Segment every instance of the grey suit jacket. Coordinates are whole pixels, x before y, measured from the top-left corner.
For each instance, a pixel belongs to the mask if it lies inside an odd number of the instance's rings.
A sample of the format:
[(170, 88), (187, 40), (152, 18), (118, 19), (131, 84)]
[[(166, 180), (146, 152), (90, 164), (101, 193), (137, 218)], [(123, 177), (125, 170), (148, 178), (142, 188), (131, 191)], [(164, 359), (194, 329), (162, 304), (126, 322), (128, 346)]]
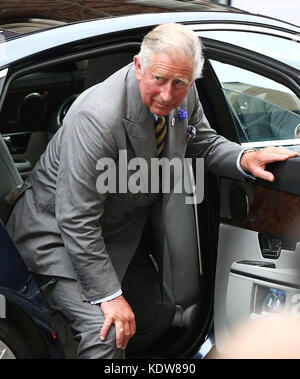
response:
[[(100, 174), (96, 167), (100, 158), (111, 158), (116, 162), (118, 174), (120, 150), (126, 150), (128, 162), (133, 157), (143, 158), (149, 163), (156, 154), (156, 145), (153, 122), (153, 116), (147, 107), (142, 103), (135, 74), (134, 65), (130, 64), (117, 72), (105, 81), (82, 93), (73, 104), (64, 120), (63, 125), (53, 138), (28, 179), (23, 186), (7, 225), (8, 230), (30, 270), (43, 274), (77, 278), (81, 284), (83, 299), (93, 300), (109, 296), (118, 290), (127, 267), (139, 243), (151, 205), (157, 199), (157, 195), (148, 193), (117, 193), (101, 194), (97, 191), (96, 184)], [(177, 115), (178, 109), (173, 110), (169, 116), (169, 122), (165, 155), (171, 159), (175, 157), (183, 158), (187, 155), (205, 157), (206, 167), (220, 175), (242, 179), (236, 167), (236, 160), (241, 150), (240, 146), (230, 142), (215, 133), (210, 127), (204, 115), (195, 87), (192, 87), (180, 108), (188, 112), (188, 118), (182, 122)], [(188, 146), (186, 142), (186, 128), (189, 124), (197, 128), (196, 138)], [(174, 117), (175, 125), (170, 122)]]

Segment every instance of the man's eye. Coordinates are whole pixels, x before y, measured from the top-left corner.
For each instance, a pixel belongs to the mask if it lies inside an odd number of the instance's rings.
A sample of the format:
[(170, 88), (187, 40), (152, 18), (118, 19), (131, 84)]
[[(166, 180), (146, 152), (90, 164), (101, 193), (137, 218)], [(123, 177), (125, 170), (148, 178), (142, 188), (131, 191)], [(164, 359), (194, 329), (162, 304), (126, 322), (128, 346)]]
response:
[(186, 83), (181, 80), (176, 80), (174, 83), (177, 88), (181, 88), (186, 86)]

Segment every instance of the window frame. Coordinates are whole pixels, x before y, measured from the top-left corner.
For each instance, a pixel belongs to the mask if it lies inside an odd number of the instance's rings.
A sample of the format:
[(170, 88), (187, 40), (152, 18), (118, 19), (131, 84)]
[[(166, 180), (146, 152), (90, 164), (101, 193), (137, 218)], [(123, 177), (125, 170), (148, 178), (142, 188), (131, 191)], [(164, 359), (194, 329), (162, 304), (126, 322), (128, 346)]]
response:
[[(205, 56), (209, 63), (210, 69), (215, 77), (215, 81), (222, 91), (222, 85), (219, 80), (210, 63), (210, 59), (237, 67), (263, 76), (287, 87), (300, 99), (300, 75), (299, 71), (283, 63), (251, 50), (246, 49), (233, 45), (204, 37), (200, 39), (203, 41), (205, 52)], [(286, 146), (293, 145), (297, 146), (300, 145), (300, 138), (298, 141), (294, 139), (290, 140), (279, 140), (252, 142), (246, 142), (240, 143), (237, 135), (237, 131), (234, 132), (229, 130), (229, 125), (221, 122), (219, 132), (227, 138), (239, 143), (246, 148), (262, 147), (278, 145), (282, 145)], [(230, 106), (229, 108), (225, 95), (223, 93), (223, 100), (221, 100), (226, 102), (228, 110), (231, 114)], [(231, 129), (235, 127), (235, 123), (232, 115), (232, 125)], [(220, 96), (219, 91), (217, 96)], [(235, 133), (236, 138), (233, 137)]]
[[(241, 69), (239, 67), (230, 65), (227, 71), (233, 69), (229, 81), (224, 80), (223, 73), (229, 65), (211, 60), (211, 64), (218, 78), (228, 104), (234, 116), (239, 133), (241, 145), (247, 147), (259, 144), (263, 146), (266, 141), (271, 144), (275, 141), (276, 143), (288, 145), (297, 145), (300, 143), (295, 143), (294, 136), (296, 130), (300, 125), (300, 99), (292, 92), (284, 91), (289, 88), (280, 84), (284, 88), (276, 87), (277, 83), (264, 76), (259, 75), (252, 77), (253, 71)], [(290, 133), (289, 138), (283, 137), (266, 136), (266, 134), (276, 134), (276, 131), (282, 135)], [(267, 99), (260, 98), (259, 94), (251, 93), (251, 91), (261, 91), (266, 94)], [(294, 105), (295, 109), (290, 109), (284, 105), (285, 100)], [(241, 106), (241, 102), (247, 104), (247, 109), (243, 110)], [(234, 69), (241, 70), (236, 72), (237, 81), (231, 79), (236, 76)], [(271, 82), (264, 85), (263, 79), (269, 80)], [(286, 127), (281, 122), (281, 118), (287, 122)], [(275, 94), (277, 101), (273, 102), (272, 97)], [(287, 96), (293, 94), (297, 100)], [(266, 129), (259, 123), (264, 121)], [(238, 111), (234, 105), (235, 101), (240, 111)], [(259, 117), (261, 121), (255, 119), (255, 114)], [(225, 67), (218, 67), (219, 64), (227, 66)], [(249, 127), (250, 135), (246, 135)], [(238, 86), (245, 87), (245, 91)], [(265, 108), (271, 108), (271, 111), (266, 110)], [(275, 121), (272, 127), (272, 120)], [(247, 141), (243, 142), (244, 137)], [(271, 87), (274, 82), (274, 88)], [(230, 98), (232, 93), (233, 99)], [(282, 104), (279, 100), (282, 99)], [(273, 114), (274, 118), (270, 115)]]

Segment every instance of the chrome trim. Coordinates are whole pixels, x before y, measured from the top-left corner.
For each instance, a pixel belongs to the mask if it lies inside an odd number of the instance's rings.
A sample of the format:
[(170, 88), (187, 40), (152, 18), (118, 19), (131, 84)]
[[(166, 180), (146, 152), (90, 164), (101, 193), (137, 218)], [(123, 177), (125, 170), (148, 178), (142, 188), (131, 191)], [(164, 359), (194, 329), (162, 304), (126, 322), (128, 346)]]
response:
[(6, 316), (6, 300), (4, 296), (5, 295), (0, 294), (0, 318), (5, 318)]
[(195, 224), (197, 243), (198, 256), (199, 264), (199, 272), (201, 277), (203, 274), (202, 261), (201, 250), (200, 241), (199, 226), (198, 211), (197, 204), (196, 187), (194, 174), (192, 166), (189, 162), (185, 161), (185, 168), (188, 168), (189, 172), (188, 178), (190, 179), (191, 191), (192, 192), (191, 196), (193, 200), (193, 204), (192, 202), (194, 212), (195, 220)]
[(200, 243), (199, 226), (198, 211), (197, 206), (196, 195), (194, 195), (194, 197), (195, 201), (193, 205), (194, 209), (195, 221), (196, 232), (197, 240), (197, 244), (199, 263), (199, 270), (201, 277), (203, 274), (202, 261)]
[(5, 359), (16, 359), (16, 357), (8, 346), (1, 340), (0, 341), (0, 360)]
[(251, 25), (230, 24), (226, 23), (227, 24), (220, 24), (215, 23), (211, 24), (207, 24), (203, 25), (201, 24), (193, 25), (186, 25), (193, 29), (199, 36), (201, 31), (236, 31), (253, 32), (267, 34), (289, 39), (296, 42), (300, 42), (300, 35), (295, 34), (282, 31), (268, 27), (269, 28), (259, 26)]
[(202, 344), (195, 357), (197, 359), (204, 359), (213, 349), (215, 345), (213, 338), (212, 339), (209, 335), (208, 337), (203, 344)]
[(272, 146), (299, 146), (300, 144), (300, 139), (296, 138), (294, 139), (277, 140), (267, 141), (263, 141), (251, 142), (241, 143), (241, 146), (244, 148), (256, 148)]
[(8, 69), (8, 68), (1, 70), (0, 73), (0, 79), (1, 79), (7, 75)]

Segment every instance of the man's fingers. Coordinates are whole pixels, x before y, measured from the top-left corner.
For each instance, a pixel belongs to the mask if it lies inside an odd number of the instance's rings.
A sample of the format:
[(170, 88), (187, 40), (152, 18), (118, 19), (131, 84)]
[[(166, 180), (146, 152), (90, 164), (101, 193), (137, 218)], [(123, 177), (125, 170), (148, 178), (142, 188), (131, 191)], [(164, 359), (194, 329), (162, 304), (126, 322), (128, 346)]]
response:
[(132, 337), (136, 332), (136, 325), (135, 318), (133, 315), (132, 321), (131, 319), (129, 325), (130, 329), (130, 333)]
[(278, 161), (278, 160), (282, 161), (298, 156), (298, 153), (290, 150), (282, 146), (278, 146), (280, 147), (273, 147), (262, 149), (261, 152), (264, 152), (266, 155), (267, 156), (266, 161), (270, 161), (268, 162), (274, 161)]
[(267, 164), (279, 161), (283, 161), (287, 160), (292, 157), (286, 154), (272, 153), (265, 157), (264, 157), (262, 162), (265, 164)]
[(252, 151), (247, 154), (243, 154), (240, 162), (241, 166), (244, 171), (249, 172), (255, 176), (271, 182), (272, 182), (276, 179), (272, 173), (265, 170), (266, 165), (275, 162), (282, 162), (294, 157), (298, 156), (298, 153), (285, 148), (281, 146), (277, 147), (267, 147), (258, 151), (254, 152)]
[(110, 328), (112, 323), (112, 318), (108, 317), (107, 316), (104, 320), (104, 322), (101, 329), (100, 334), (100, 338), (102, 341), (105, 340), (105, 339)]
[(130, 329), (130, 326), (128, 322), (127, 321), (124, 325), (124, 331), (122, 347), (120, 348), (124, 349), (126, 348), (129, 340), (132, 336)]
[(113, 322), (112, 319), (110, 319), (106, 318), (101, 329), (100, 334), (100, 339), (103, 341), (106, 337), (109, 330), (112, 324), (116, 325), (115, 326), (116, 340), (116, 347), (119, 349), (125, 349), (127, 346), (129, 340), (135, 333), (136, 328), (135, 327), (135, 321), (132, 326), (131, 324), (127, 322), (123, 323), (121, 321), (117, 321), (117, 320)]
[(128, 343), (130, 338), (134, 335), (136, 330), (135, 325), (135, 321), (133, 322), (134, 323), (125, 321), (124, 323), (119, 322), (121, 323), (116, 322), (115, 324), (116, 332), (116, 342), (117, 348), (126, 349)]
[(118, 321), (115, 322), (116, 341), (116, 346), (118, 349), (122, 349), (124, 344), (124, 340), (125, 330), (124, 325), (122, 322)]
[(281, 150), (280, 151), (280, 152), (288, 155), (291, 157), (295, 157), (298, 156), (298, 153), (296, 152), (286, 148), (282, 146), (280, 146), (276, 148)]
[(113, 299), (106, 302), (101, 303), (100, 307), (102, 312), (104, 316), (104, 322), (100, 334), (100, 339), (106, 338), (108, 331), (113, 323), (115, 327), (116, 339), (116, 347), (119, 349), (125, 349), (127, 345), (128, 341), (135, 333), (135, 319), (134, 314), (131, 309), (129, 305), (126, 301), (122, 295), (121, 295)]
[(274, 182), (275, 178), (273, 174), (270, 172), (263, 169), (265, 168), (260, 168), (260, 167), (253, 171), (253, 173), (255, 176), (271, 182)]

